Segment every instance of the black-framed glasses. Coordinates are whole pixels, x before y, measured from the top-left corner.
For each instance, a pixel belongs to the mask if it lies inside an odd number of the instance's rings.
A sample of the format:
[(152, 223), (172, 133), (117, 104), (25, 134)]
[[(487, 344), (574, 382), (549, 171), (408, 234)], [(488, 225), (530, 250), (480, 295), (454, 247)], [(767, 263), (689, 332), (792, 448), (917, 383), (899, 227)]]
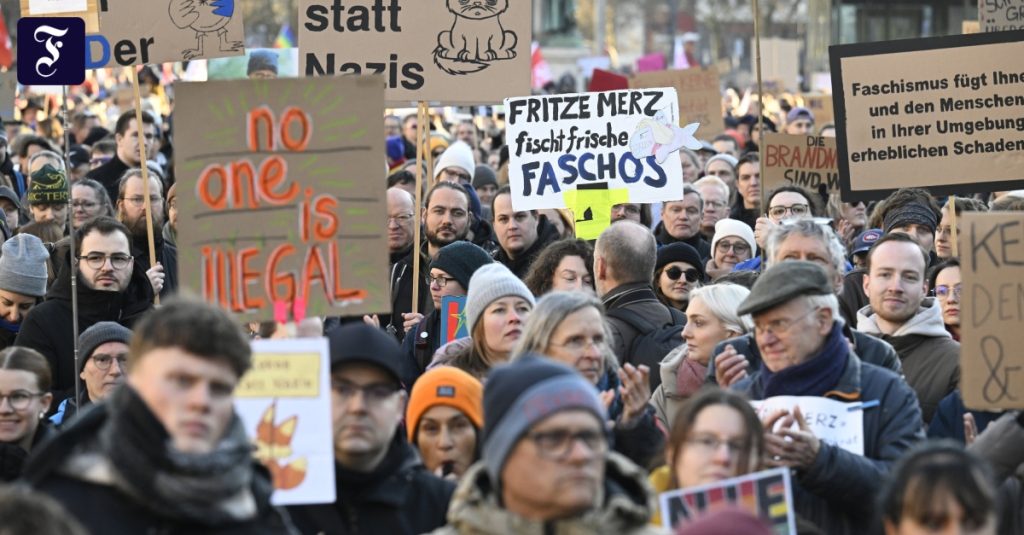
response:
[(127, 369), (128, 354), (123, 352), (113, 355), (99, 353), (93, 354), (90, 358), (96, 368), (102, 371), (106, 371), (110, 369), (111, 364), (116, 360), (117, 363), (120, 370), (126, 371)]
[(787, 212), (795, 216), (803, 216), (809, 214), (809, 204), (799, 203), (788, 206), (776, 206), (769, 208), (768, 213), (770, 217), (777, 218), (783, 217)]
[(716, 251), (724, 254), (731, 249), (735, 254), (740, 255), (746, 254), (750, 251), (750, 247), (747, 243), (742, 241), (736, 242), (729, 242), (722, 240), (716, 243)]
[(945, 285), (937, 285), (934, 289), (935, 296), (940, 300), (944, 301), (949, 299), (950, 295), (954, 296), (958, 301), (961, 297), (962, 285), (958, 284), (952, 287)]
[(602, 431), (594, 430), (583, 430), (574, 432), (566, 429), (558, 429), (549, 431), (529, 433), (526, 437), (533, 441), (542, 457), (555, 460), (563, 460), (569, 456), (576, 442), (581, 442), (592, 452), (596, 454), (604, 453), (607, 449), (607, 440), (605, 435)]
[(359, 385), (346, 381), (332, 379), (331, 384), (332, 390), (338, 394), (341, 399), (346, 401), (355, 397), (357, 393), (362, 393), (363, 399), (368, 403), (377, 403), (385, 401), (400, 390), (400, 386), (396, 384), (384, 383), (373, 383), (366, 385)]
[(0, 393), (0, 405), (1, 407), (5, 399), (10, 404), (11, 408), (17, 411), (25, 410), (34, 398), (43, 396), (46, 393), (35, 393), (23, 390), (17, 390), (5, 395)]
[(113, 269), (118, 270), (126, 268), (132, 260), (132, 256), (118, 253), (118, 254), (107, 255), (100, 253), (91, 253), (87, 255), (78, 257), (79, 262), (84, 261), (91, 269), (102, 269), (108, 259)]
[(455, 281), (456, 279), (452, 277), (438, 276), (434, 277), (429, 274), (425, 276), (425, 281), (428, 286), (432, 286), (435, 282), (440, 288), (445, 288), (449, 281)]
[(691, 268), (684, 271), (678, 267), (674, 266), (665, 270), (665, 274), (669, 279), (674, 281), (685, 275), (685, 281), (692, 283), (699, 281), (699, 272), (695, 269)]

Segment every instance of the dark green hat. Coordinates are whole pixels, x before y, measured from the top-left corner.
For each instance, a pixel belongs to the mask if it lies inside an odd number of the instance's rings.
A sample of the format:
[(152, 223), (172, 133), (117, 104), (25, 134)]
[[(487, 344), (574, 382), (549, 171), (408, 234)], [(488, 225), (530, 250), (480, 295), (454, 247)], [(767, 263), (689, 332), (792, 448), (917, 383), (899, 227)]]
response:
[(738, 315), (757, 314), (784, 304), (797, 297), (807, 295), (828, 295), (834, 293), (827, 272), (819, 265), (805, 261), (786, 261), (769, 268), (756, 281), (749, 295), (740, 305), (737, 311)]
[(69, 197), (68, 187), (65, 172), (57, 169), (50, 164), (45, 165), (31, 174), (31, 185), (27, 194), (27, 200), (29, 204), (67, 204)]

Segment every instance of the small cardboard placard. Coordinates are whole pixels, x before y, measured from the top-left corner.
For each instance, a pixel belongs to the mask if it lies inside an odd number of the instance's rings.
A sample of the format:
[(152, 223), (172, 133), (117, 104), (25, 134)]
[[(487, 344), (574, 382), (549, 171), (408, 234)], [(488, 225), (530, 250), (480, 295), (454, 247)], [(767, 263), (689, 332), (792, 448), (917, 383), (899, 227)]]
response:
[(1024, 262), (1024, 212), (987, 213), (964, 212), (959, 223), (962, 283), (960, 387), (965, 406), (978, 410), (1024, 409), (1024, 354), (1020, 350), (1024, 341)]
[(441, 338), (440, 345), (442, 346), (452, 341), (469, 336), (470, 334), (467, 327), (465, 314), (466, 296), (446, 296), (442, 298), (440, 314), (441, 316)]
[(840, 189), (835, 138), (814, 136), (797, 136), (784, 134), (766, 133), (762, 151), (763, 163), (763, 188), (766, 193), (784, 185), (794, 185), (803, 187), (812, 192), (819, 192), (823, 185), (827, 194), (839, 193)]
[(796, 535), (796, 528), (791, 478), (787, 468), (777, 468), (724, 480), (716, 483), (667, 492), (659, 495), (659, 504), (662, 517), (662, 525), (674, 529), (693, 521), (706, 514), (729, 508), (741, 508), (757, 516), (769, 525), (774, 535)]
[(654, 72), (643, 72), (630, 79), (630, 89), (665, 87), (674, 87), (677, 93), (679, 110), (681, 118), (680, 125), (698, 122), (701, 126), (701, 139), (710, 140), (725, 131), (719, 73), (715, 67), (699, 68), (698, 67), (680, 70), (666, 70)]
[(18, 83), (16, 70), (8, 70), (10, 71), (0, 72), (0, 117), (4, 121), (10, 121), (14, 120), (15, 105)]
[(383, 74), (386, 82), (386, 99), (389, 105), (406, 105), (414, 100), (451, 104), (491, 104), (511, 96), (529, 94), (531, 81), (531, 2), (515, 0), (491, 0), (487, 2), (398, 0), (351, 0), (343, 3), (336, 0), (300, 0), (299, 8), (300, 73), (304, 76), (327, 76), (339, 74)]
[(82, 19), (85, 23), (86, 32), (95, 33), (99, 31), (99, 3), (103, 0), (21, 0), (20, 5), (21, 17), (36, 17), (40, 16), (51, 17), (74, 17)]
[(271, 497), (272, 504), (281, 506), (302, 504), (333, 503), (336, 497), (331, 411), (328, 344), (325, 338), (313, 339), (259, 340), (253, 342), (252, 368), (241, 379), (235, 391), (235, 408), (255, 446), (254, 457), (271, 471), (275, 490)]
[(830, 47), (839, 164), (843, 201), (882, 199), (900, 187), (925, 187), (937, 195), (1018, 189), (1024, 186), (1024, 73), (1018, 58), (1024, 57), (1024, 31), (1014, 31), (835, 46)]

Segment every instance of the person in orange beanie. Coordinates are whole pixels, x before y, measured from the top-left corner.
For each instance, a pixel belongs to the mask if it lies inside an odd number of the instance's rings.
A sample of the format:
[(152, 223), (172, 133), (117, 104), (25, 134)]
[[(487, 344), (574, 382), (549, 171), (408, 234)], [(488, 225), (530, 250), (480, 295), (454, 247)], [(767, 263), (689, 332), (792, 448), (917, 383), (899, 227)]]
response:
[(411, 393), (406, 412), (406, 427), (410, 443), (418, 449), (427, 469), (440, 476), (457, 479), (479, 458), (479, 433), (483, 426), (482, 385), (476, 378), (457, 368), (449, 366), (441, 366), (428, 371), (418, 379)]

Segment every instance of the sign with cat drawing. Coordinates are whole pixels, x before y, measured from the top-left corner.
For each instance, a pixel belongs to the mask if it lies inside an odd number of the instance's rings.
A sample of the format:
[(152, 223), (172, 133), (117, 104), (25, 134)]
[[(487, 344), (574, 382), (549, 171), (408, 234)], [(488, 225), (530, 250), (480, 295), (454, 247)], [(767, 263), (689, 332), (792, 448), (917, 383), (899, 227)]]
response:
[(386, 82), (385, 98), (389, 105), (401, 105), (416, 101), (450, 104), (492, 104), (512, 96), (530, 94), (531, 2), (522, 0), (351, 0), (343, 3), (339, 0), (300, 0), (299, 12), (300, 76), (326, 76), (344, 74), (383, 74)]
[(683, 199), (683, 180), (679, 149), (684, 147), (696, 150), (702, 145), (695, 138), (698, 122), (681, 126), (676, 89), (672, 88), (644, 89), (514, 98), (505, 99), (507, 138), (510, 151), (509, 174), (513, 205), (516, 211), (551, 208), (570, 208), (576, 213), (577, 235), (581, 224), (597, 232), (610, 221), (611, 206), (622, 203), (648, 203)]

